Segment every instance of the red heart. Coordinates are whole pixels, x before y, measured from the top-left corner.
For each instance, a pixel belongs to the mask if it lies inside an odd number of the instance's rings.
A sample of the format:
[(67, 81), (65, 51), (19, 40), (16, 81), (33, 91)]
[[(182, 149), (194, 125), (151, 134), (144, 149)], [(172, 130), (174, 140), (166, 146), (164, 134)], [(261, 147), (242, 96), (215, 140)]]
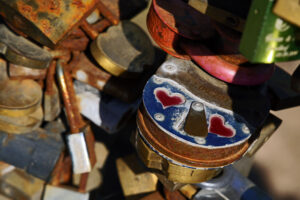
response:
[(178, 93), (171, 93), (167, 90), (164, 88), (156, 88), (154, 92), (156, 99), (162, 104), (163, 108), (164, 109), (171, 106), (174, 106), (182, 104), (185, 102), (185, 99), (183, 95)]
[(235, 135), (235, 131), (233, 127), (229, 125), (224, 125), (224, 118), (222, 116), (218, 115), (213, 115), (212, 117), (211, 115), (210, 121), (209, 132), (217, 135), (222, 137), (226, 137), (229, 138), (234, 136)]

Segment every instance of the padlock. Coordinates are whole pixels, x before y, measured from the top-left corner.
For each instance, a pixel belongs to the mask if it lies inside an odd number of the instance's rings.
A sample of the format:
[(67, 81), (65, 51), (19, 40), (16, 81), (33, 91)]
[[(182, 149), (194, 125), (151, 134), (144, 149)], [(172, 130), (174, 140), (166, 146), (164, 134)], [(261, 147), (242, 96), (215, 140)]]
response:
[(299, 52), (300, 48), (296, 41), (296, 37), (295, 33), (297, 28), (274, 14), (272, 11), (275, 1), (276, 0), (253, 0), (251, 6), (243, 34), (240, 45), (240, 51), (250, 62), (257, 63), (270, 63), (287, 61), (296, 60), (300, 58)]
[(59, 158), (64, 148), (64, 143), (60, 135), (56, 133), (47, 132), (39, 127), (38, 129), (30, 133), (19, 135), (15, 135), (13, 136), (4, 132), (0, 132), (1, 141), (0, 152), (0, 160), (25, 170), (28, 173), (34, 176), (44, 180), (49, 180)]
[(55, 80), (54, 81), (55, 75), (56, 61), (52, 61), (49, 68), (48, 69), (47, 73), (46, 86), (46, 90), (44, 94), (44, 120), (47, 121), (52, 121), (56, 118), (57, 118), (60, 113), (61, 109), (60, 102), (60, 98), (59, 93)]
[[(41, 48), (28, 40), (20, 36), (15, 35), (15, 34), (8, 29), (4, 24), (0, 24), (0, 36), (1, 34), (0, 43), (0, 53), (3, 54), (6, 59), (11, 63), (32, 68), (47, 68), (52, 58), (50, 53), (46, 50)], [(1, 1), (0, 4), (1, 6)]]
[(72, 77), (84, 83), (86, 83), (96, 88), (101, 91), (125, 102), (131, 103), (137, 100), (141, 93), (144, 85), (149, 77), (148, 72), (144, 73), (137, 79), (125, 79), (114, 77), (110, 74), (104, 71), (97, 67), (86, 57), (84, 53), (80, 53), (79, 55), (75, 54), (72, 60), (69, 64), (72, 69)]
[(26, 173), (26, 172), (17, 169), (8, 173), (1, 177), (0, 178), (0, 189), (1, 193), (10, 198), (15, 199), (34, 200), (38, 200), (42, 198), (42, 194), (45, 182)]
[(186, 59), (191, 59), (179, 46), (180, 41), (189, 39), (194, 40), (206, 40), (214, 36), (215, 32), (211, 24), (209, 17), (206, 16), (187, 5), (184, 1), (178, 0), (153, 0), (147, 17), (147, 24), (148, 30), (152, 37), (155, 42), (165, 51), (171, 55), (179, 58)]
[(15, 28), (20, 31), (42, 44), (51, 48), (52, 48), (61, 40), (65, 37), (70, 30), (71, 30), (84, 18), (94, 9), (97, 2), (96, 0), (76, 1), (67, 0), (63, 1), (29, 1), (27, 2), (14, 0), (12, 1), (8, 1), (2, 0), (0, 3), (0, 12), (4, 19), (9, 23)]
[(175, 200), (173, 199), (180, 200), (186, 200), (186, 198), (178, 191), (169, 191), (168, 189), (164, 188), (164, 195), (166, 200)]
[(192, 197), (197, 193), (197, 189), (192, 185), (188, 184), (184, 186), (179, 189), (179, 190), (186, 198), (191, 199), (192, 199)]
[(132, 77), (136, 77), (146, 70), (145, 69), (153, 64), (154, 60), (154, 49), (149, 38), (143, 30), (135, 24), (129, 21), (124, 21), (116, 26), (111, 27), (104, 33), (100, 34), (97, 38), (91, 45), (91, 52), (93, 56), (99, 65), (114, 76)]
[[(80, 114), (77, 112), (76, 101), (74, 102), (71, 99), (75, 97), (71, 97), (73, 88), (73, 84), (67, 81), (72, 81), (68, 76), (67, 72), (63, 68), (60, 62), (58, 61), (56, 69), (57, 69), (57, 76), (59, 81), (59, 85), (61, 89), (65, 107), (65, 109), (71, 131), (71, 134), (67, 135), (67, 139), (69, 150), (72, 158), (73, 168), (73, 173), (78, 174), (86, 173), (91, 171), (91, 165), (89, 157), (89, 154), (86, 141), (84, 132), (80, 132), (80, 128), (82, 127), (83, 123), (80, 118), (81, 118)], [(75, 107), (74, 104), (75, 103)]]
[(12, 79), (29, 79), (40, 80), (44, 80), (46, 77), (47, 69), (36, 69), (28, 68), (23, 66), (10, 63), (9, 66), (9, 77)]
[[(257, 136), (259, 130), (269, 113), (270, 107), (266, 92), (266, 84), (254, 87), (249, 87), (237, 86), (225, 83), (210, 76), (203, 71), (193, 63), (189, 61), (172, 58), (163, 63), (154, 76), (149, 80), (144, 89), (143, 96), (143, 103), (138, 112), (137, 122), (138, 128), (138, 134), (137, 138), (144, 142), (144, 145), (140, 145), (141, 150), (137, 150), (144, 163), (150, 168), (158, 169), (175, 182), (188, 183), (193, 183), (207, 180), (218, 174), (219, 169), (234, 162), (242, 157)], [(208, 126), (208, 131), (198, 134), (185, 128), (191, 112), (199, 112), (199, 115), (193, 115), (202, 118), (204, 111), (206, 120), (198, 120), (199, 123), (193, 126)], [(145, 151), (148, 147), (151, 151)], [(166, 169), (166, 164), (165, 160), (168, 164)]]
[(138, 158), (133, 154), (123, 158), (119, 158), (116, 160), (116, 164), (119, 178), (124, 196), (127, 197), (144, 194), (146, 193), (153, 192), (156, 190), (157, 181), (158, 181), (157, 177), (153, 173), (146, 171), (146, 169), (140, 164)]
[(94, 167), (98, 169), (102, 169), (105, 164), (106, 160), (108, 156), (109, 152), (104, 143), (100, 142), (95, 142), (95, 150), (96, 158), (97, 162), (96, 162)]
[(83, 193), (77, 192), (75, 188), (62, 187), (58, 187), (49, 185), (46, 185), (45, 189), (45, 193), (43, 199), (44, 200), (55, 200), (59, 199), (70, 200), (89, 200), (90, 195), (88, 194), (90, 193)]
[[(93, 168), (91, 172), (89, 173), (87, 181), (85, 190), (87, 191), (85, 192), (90, 192), (95, 189), (100, 187), (102, 183), (102, 175), (98, 168)], [(82, 177), (78, 174), (73, 174), (72, 181), (72, 182), (74, 186), (79, 186), (80, 184), (80, 177)]]
[(141, 200), (165, 200), (162, 196), (157, 190), (156, 192), (154, 192), (140, 199)]
[(221, 23), (225, 25), (226, 26), (238, 31), (242, 32), (245, 24), (245, 20), (247, 16), (247, 14), (251, 4), (251, 0), (242, 1), (234, 0), (228, 1), (225, 3), (221, 1), (211, 0), (188, 0), (188, 4), (200, 12), (207, 15), (212, 18), (212, 19)]
[(273, 11), (274, 13), (283, 19), (299, 27), (300, 27), (300, 6), (299, 1), (295, 0), (285, 1), (281, 0), (277, 0), (274, 6)]
[(78, 100), (78, 105), (83, 116), (87, 117), (90, 120), (95, 124), (103, 129), (109, 133), (114, 133), (118, 131), (124, 127), (129, 119), (132, 117), (138, 108), (141, 99), (137, 99), (134, 103), (125, 103), (117, 99), (100, 92), (96, 89), (86, 84), (79, 82), (75, 82), (76, 95)]

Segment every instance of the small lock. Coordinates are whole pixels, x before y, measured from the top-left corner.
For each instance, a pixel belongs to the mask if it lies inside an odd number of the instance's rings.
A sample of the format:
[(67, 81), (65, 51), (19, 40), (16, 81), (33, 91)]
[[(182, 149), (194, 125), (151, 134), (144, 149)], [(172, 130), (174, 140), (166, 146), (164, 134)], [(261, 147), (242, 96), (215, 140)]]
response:
[(283, 19), (299, 27), (300, 27), (300, 2), (297, 0), (283, 1), (285, 0), (277, 0), (274, 6), (273, 11), (274, 13)]
[(41, 48), (28, 40), (20, 36), (15, 35), (14, 33), (7, 28), (4, 24), (0, 24), (0, 36), (1, 34), (0, 43), (0, 53), (3, 54), (6, 59), (11, 63), (32, 68), (47, 68), (52, 58), (51, 54), (46, 50)]
[(154, 49), (149, 38), (143, 30), (135, 24), (128, 21), (124, 21), (116, 26), (114, 26), (109, 28), (106, 32), (99, 35), (96, 40), (92, 43), (91, 48), (91, 52), (93, 56), (99, 65), (114, 76), (132, 77), (136, 77), (146, 70), (146, 68), (152, 65), (154, 61)]
[(76, 2), (68, 0), (66, 1), (57, 1), (57, 0), (49, 2), (50, 1), (18, 1), (16, 0), (10, 1), (0, 0), (0, 12), (4, 19), (9, 23), (15, 28), (20, 31), (42, 44), (51, 48), (52, 48), (70, 32), (83, 18), (93, 10), (97, 2), (96, 0), (91, 0)]
[(240, 51), (250, 62), (257, 63), (270, 63), (288, 61), (296, 60), (300, 58), (300, 46), (297, 44), (296, 31), (297, 28), (281, 18), (277, 16), (272, 12), (275, 2), (274, 0), (254, 0), (251, 6), (243, 34), (240, 45)]

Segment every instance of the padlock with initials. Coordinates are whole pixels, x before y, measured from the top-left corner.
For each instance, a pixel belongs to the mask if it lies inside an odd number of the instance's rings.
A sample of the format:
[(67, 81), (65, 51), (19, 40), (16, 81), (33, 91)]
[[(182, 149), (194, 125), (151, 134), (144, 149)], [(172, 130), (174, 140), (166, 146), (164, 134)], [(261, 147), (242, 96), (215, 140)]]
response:
[(172, 58), (163, 63), (154, 76), (152, 76), (144, 88), (143, 97), (143, 103), (138, 112), (137, 122), (138, 128), (136, 139), (137, 150), (144, 163), (150, 168), (160, 170), (169, 180), (182, 183), (194, 183), (208, 180), (217, 175), (221, 167), (228, 165), (241, 158), (255, 139), (262, 124), (269, 114), (270, 105), (266, 93), (266, 85), (251, 87), (236, 86), (225, 83), (210, 76), (204, 72), (193, 63), (188, 61)]
[(240, 51), (250, 62), (257, 63), (270, 63), (287, 61), (296, 60), (300, 58), (300, 47), (297, 43), (296, 32), (298, 28), (294, 26), (288, 22), (277, 16), (273, 12), (273, 8), (276, 0), (253, 0), (247, 19), (240, 45)]

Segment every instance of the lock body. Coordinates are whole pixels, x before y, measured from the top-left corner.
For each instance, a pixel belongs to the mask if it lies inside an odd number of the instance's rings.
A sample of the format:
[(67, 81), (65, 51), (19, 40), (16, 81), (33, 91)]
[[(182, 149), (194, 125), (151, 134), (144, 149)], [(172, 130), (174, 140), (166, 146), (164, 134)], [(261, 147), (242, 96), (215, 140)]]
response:
[[(144, 89), (143, 96), (143, 104), (139, 109), (137, 121), (138, 127), (138, 135), (141, 139), (156, 155), (168, 161), (173, 168), (167, 168), (174, 177), (178, 176), (183, 183), (193, 183), (207, 180), (217, 174), (219, 168), (228, 165), (241, 158), (255, 139), (257, 132), (269, 113), (269, 103), (265, 93), (266, 91), (265, 85), (253, 88), (249, 87), (235, 86), (227, 84), (208, 75), (191, 62), (172, 58), (163, 63), (154, 76), (149, 80)], [(188, 131), (184, 128), (190, 112), (191, 105), (194, 101), (202, 104), (205, 112), (205, 120), (197, 120), (208, 127), (208, 133), (197, 135)], [(145, 155), (143, 160), (149, 168), (152, 162), (156, 168), (160, 165), (155, 162), (158, 159), (145, 159)], [(190, 170), (197, 171), (198, 176), (192, 178), (190, 173), (181, 174)], [(162, 167), (159, 169), (165, 173), (166, 168)]]
[(69, 0), (63, 1), (20, 1), (16, 0), (8, 1), (2, 0), (4, 1), (0, 1), (0, 12), (4, 19), (17, 29), (27, 35), (38, 42), (49, 47), (54, 47), (59, 41), (65, 37), (67, 33), (73, 29), (79, 23), (81, 19), (88, 16), (95, 6), (97, 2), (96, 0), (76, 1)]
[(259, 0), (254, 0), (251, 6), (243, 34), (240, 45), (240, 50), (243, 55), (251, 62), (256, 63), (270, 63), (288, 61), (295, 60), (300, 58), (299, 52), (300, 48), (297, 43), (296, 32), (298, 28), (285, 21), (281, 18), (277, 16), (273, 13), (274, 0), (270, 1), (266, 0), (261, 1)]

